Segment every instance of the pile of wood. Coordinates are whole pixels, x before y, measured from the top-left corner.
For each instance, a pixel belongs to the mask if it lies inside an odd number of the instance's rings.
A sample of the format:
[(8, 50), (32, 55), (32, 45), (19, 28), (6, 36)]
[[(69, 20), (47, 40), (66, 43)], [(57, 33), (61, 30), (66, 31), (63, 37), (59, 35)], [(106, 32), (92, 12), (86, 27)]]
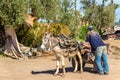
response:
[(61, 34), (59, 34), (57, 38), (59, 40), (59, 44), (61, 48), (66, 49), (69, 51), (73, 51), (79, 47), (79, 45), (78, 41), (77, 41), (74, 39), (72, 39), (65, 35)]

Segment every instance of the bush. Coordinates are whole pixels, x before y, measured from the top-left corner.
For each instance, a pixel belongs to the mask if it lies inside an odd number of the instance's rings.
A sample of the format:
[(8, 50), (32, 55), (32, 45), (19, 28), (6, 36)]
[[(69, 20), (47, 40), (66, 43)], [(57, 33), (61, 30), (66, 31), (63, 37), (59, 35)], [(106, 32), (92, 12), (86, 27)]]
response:
[(33, 27), (29, 29), (27, 33), (25, 35), (26, 28), (27, 28), (29, 27), (25, 27), (21, 29), (23, 30), (19, 31), (19, 34), (17, 34), (19, 40), (22, 40), (23, 37), (24, 41), (23, 44), (27, 46), (34, 47), (38, 47), (38, 45), (40, 45), (42, 41), (42, 37), (43, 35), (46, 31), (50, 32), (55, 36), (58, 34), (64, 34), (68, 36), (70, 35), (70, 30), (69, 29), (66, 25), (62, 24), (52, 23), (49, 28), (49, 24), (41, 24), (37, 22), (35, 22)]
[[(87, 31), (89, 30), (87, 30), (89, 26), (89, 25), (85, 26), (81, 26), (79, 30), (79, 38), (81, 41), (85, 41), (86, 39)], [(95, 27), (94, 26), (94, 30), (98, 32), (97, 28)]]
[(30, 29), (26, 38), (24, 42), (25, 45), (32, 47), (38, 47), (38, 45), (40, 45), (42, 41), (42, 37), (45, 32), (47, 31), (47, 25), (43, 24), (41, 26), (38, 22), (38, 25), (34, 25), (34, 27)]
[(82, 42), (83, 41), (86, 39), (87, 30), (88, 26), (81, 26), (79, 30), (79, 38)]
[(68, 27), (69, 26), (63, 25), (65, 24), (52, 23), (49, 28), (48, 31), (52, 33), (53, 33), (54, 37), (55, 36), (59, 34), (63, 34), (69, 36), (71, 32), (70, 31)]

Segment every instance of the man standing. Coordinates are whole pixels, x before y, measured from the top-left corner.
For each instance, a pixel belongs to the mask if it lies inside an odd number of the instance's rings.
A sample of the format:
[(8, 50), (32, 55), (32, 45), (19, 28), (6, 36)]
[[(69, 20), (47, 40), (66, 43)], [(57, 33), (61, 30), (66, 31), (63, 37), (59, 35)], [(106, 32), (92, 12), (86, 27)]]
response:
[(106, 46), (102, 40), (99, 34), (93, 30), (93, 26), (89, 26), (88, 29), (87, 38), (86, 36), (86, 41), (89, 42), (92, 48), (93, 51), (94, 49), (95, 53), (95, 62), (97, 66), (98, 70), (98, 73), (101, 75), (105, 74), (106, 75), (110, 74), (109, 73), (108, 59), (107, 55), (107, 51)]

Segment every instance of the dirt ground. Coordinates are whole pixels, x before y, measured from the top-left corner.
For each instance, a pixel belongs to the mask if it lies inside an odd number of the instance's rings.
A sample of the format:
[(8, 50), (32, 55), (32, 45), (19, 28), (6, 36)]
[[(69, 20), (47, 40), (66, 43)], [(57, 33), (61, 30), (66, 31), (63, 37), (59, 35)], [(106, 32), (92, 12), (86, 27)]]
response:
[(73, 70), (71, 63), (68, 59), (64, 60), (66, 61), (66, 70), (67, 72), (64, 78), (60, 75), (58, 76), (53, 76), (53, 74), (55, 71), (56, 64), (55, 57), (56, 56), (49, 56), (41, 57), (34, 59), (17, 60), (9, 58), (0, 58), (0, 80), (120, 80), (120, 50), (119, 52), (120, 45), (119, 47), (120, 41), (110, 40), (106, 42), (110, 44), (109, 49), (109, 53), (108, 57), (109, 57), (110, 74), (108, 75), (100, 75), (96, 74), (93, 70), (93, 65), (91, 64), (87, 64), (85, 67), (84, 72), (80, 74), (78, 73), (74, 73), (72, 72)]

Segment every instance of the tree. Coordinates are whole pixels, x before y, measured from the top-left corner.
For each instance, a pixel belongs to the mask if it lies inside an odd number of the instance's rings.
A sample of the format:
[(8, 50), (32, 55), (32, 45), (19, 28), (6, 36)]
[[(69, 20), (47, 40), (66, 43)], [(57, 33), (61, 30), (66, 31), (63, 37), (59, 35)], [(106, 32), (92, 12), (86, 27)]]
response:
[(28, 0), (1, 0), (0, 3), (0, 16), (2, 19), (2, 26), (3, 24), (5, 28), (5, 32), (7, 33), (5, 33), (7, 40), (6, 38), (5, 47), (7, 53), (8, 51), (8, 54), (14, 56), (16, 58), (23, 57), (21, 52), (20, 49), (17, 39), (16, 34), (14, 29), (15, 27), (17, 28), (19, 24), (22, 24), (25, 20), (28, 8), (28, 4), (27, 6)]
[(59, 5), (59, 0), (48, 0), (50, 1), (46, 0), (41, 0), (43, 1), (43, 5), (45, 8), (45, 18), (48, 23), (50, 23), (50, 21), (54, 22), (52, 21), (56, 22), (57, 14), (59, 11), (60, 10)]
[(28, 0), (24, 1), (24, 0), (19, 1), (21, 0), (1, 0), (0, 3), (0, 15), (2, 18), (3, 19), (2, 24), (7, 25), (11, 25), (15, 27), (15, 26), (20, 24), (23, 23), (26, 17), (27, 12), (28, 8), (27, 1), (28, 3)]
[(82, 9), (84, 10), (84, 20), (88, 21), (90, 25), (92, 25), (96, 26), (100, 34), (103, 34), (104, 33), (103, 29), (107, 29), (109, 27), (113, 26), (115, 17), (115, 10), (117, 6), (115, 5), (117, 4), (113, 4), (113, 0), (111, 0), (111, 2), (106, 5), (105, 4), (106, 1), (109, 1), (107, 0), (102, 0), (102, 4), (99, 4), (97, 5), (95, 0), (81, 0), (82, 5), (83, 5)]
[(50, 1), (46, 0), (29, 0), (29, 3), (31, 11), (34, 15), (36, 15), (41, 19), (47, 20), (46, 21), (47, 23), (54, 22), (58, 21), (56, 20), (57, 18), (57, 16), (59, 12), (58, 12), (60, 8), (59, 6), (60, 4), (60, 0), (48, 0)]
[(96, 9), (96, 4), (95, 0), (80, 0), (82, 5), (82, 7), (84, 14), (84, 20), (87, 20), (85, 21), (90, 23), (88, 24), (94, 24), (95, 20), (95, 11), (96, 13), (95, 9), (96, 11), (95, 7)]
[(68, 26), (72, 33), (71, 32), (71, 37), (75, 37), (79, 34), (77, 34), (78, 30), (77, 32), (78, 29), (77, 29), (80, 22), (81, 16), (81, 15), (80, 11), (76, 9), (77, 4), (76, 0), (61, 0), (61, 15), (60, 13), (59, 17), (60, 15), (59, 20), (60, 18), (59, 22), (64, 24)]
[[(80, 16), (80, 11), (75, 9), (75, 4), (74, 6), (75, 1), (73, 0), (48, 0), (50, 1), (44, 0), (33, 0), (29, 2), (30, 8), (33, 14), (34, 12), (34, 15), (37, 15), (41, 20), (45, 20), (47, 24), (48, 23), (53, 22), (58, 23), (62, 23), (68, 26), (73, 33), (72, 33), (74, 38), (75, 35), (77, 34), (74, 32), (79, 29), (75, 28), (79, 25), (81, 14)], [(72, 31), (73, 29), (74, 31)]]
[(109, 1), (107, 0), (103, 0), (102, 3), (102, 4), (99, 10), (101, 10), (97, 13), (100, 13), (101, 16), (99, 16), (100, 23), (99, 26), (97, 25), (100, 33), (103, 34), (103, 32), (104, 34), (103, 29), (106, 29), (113, 26), (114, 25), (115, 15), (115, 9), (118, 7), (117, 4), (114, 4), (113, 0), (111, 0), (111, 2), (107, 5), (105, 7), (105, 1)]

